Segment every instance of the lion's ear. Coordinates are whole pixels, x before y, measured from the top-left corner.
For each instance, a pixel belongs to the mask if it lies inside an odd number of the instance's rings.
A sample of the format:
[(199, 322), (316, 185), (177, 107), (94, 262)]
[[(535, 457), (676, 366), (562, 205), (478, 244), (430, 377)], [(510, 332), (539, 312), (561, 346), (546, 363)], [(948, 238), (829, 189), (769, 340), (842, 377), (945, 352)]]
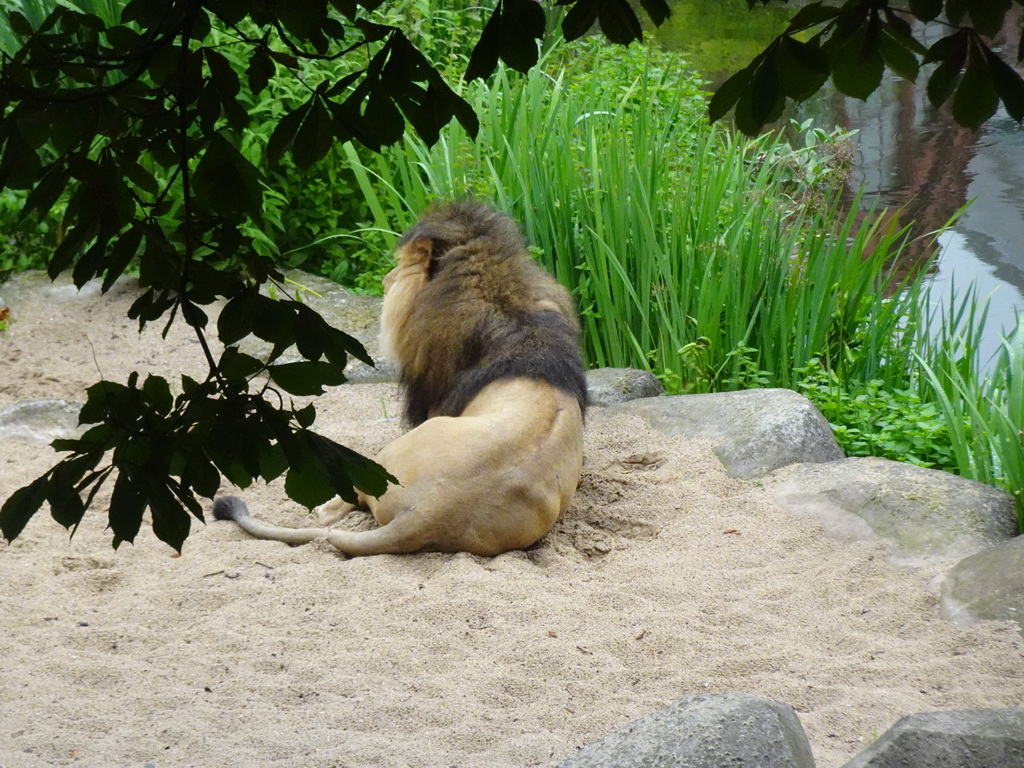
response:
[(421, 271), (425, 273), (429, 273), (433, 256), (433, 239), (426, 237), (421, 237), (412, 240), (402, 245), (399, 257), (400, 263), (413, 271)]

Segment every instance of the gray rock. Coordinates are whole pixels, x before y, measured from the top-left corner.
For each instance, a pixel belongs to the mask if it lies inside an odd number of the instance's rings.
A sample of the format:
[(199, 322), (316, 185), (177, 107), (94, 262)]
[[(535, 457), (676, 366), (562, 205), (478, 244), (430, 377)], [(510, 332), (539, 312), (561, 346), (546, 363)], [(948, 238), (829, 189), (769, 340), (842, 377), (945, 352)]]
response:
[(1001, 490), (944, 472), (878, 458), (848, 458), (827, 464), (793, 465), (775, 472), (766, 483), (779, 504), (793, 513), (818, 518), (828, 535), (843, 539), (870, 539), (876, 536), (892, 541), (896, 549), (894, 560), (903, 565), (919, 565), (932, 558), (961, 558), (1016, 536), (1013, 498)]
[(609, 407), (606, 412), (610, 415), (621, 413), (639, 415), (658, 430), (670, 435), (682, 435), (711, 442), (714, 451), (731, 477), (746, 478), (758, 477), (790, 464), (810, 462), (828, 462), (843, 458), (844, 454), (838, 445), (826, 420), (808, 399), (793, 391), (781, 389), (756, 389), (726, 393), (647, 398)]
[(962, 560), (946, 575), (942, 583), (939, 610), (941, 616), (961, 626), (968, 626), (982, 620), (1007, 620), (1015, 622), (1024, 634), (1024, 535), (1011, 540), (981, 551)]
[(589, 396), (591, 405), (606, 406), (630, 401), (642, 398), (658, 396), (664, 392), (664, 388), (652, 373), (643, 370), (628, 368), (602, 368), (588, 371), (586, 375)]
[(19, 402), (0, 410), (0, 439), (17, 437), (43, 444), (48, 444), (55, 439), (76, 436), (84, 430), (77, 424), (81, 404), (60, 399), (45, 399)]
[(720, 768), (731, 765), (764, 768), (815, 768), (810, 746), (795, 712), (787, 705), (746, 694), (724, 693), (687, 696), (669, 706), (630, 723), (601, 740), (585, 747), (561, 763), (559, 768)]
[(968, 710), (921, 713), (902, 718), (868, 749), (846, 764), (843, 768), (1019, 768), (1024, 765), (1024, 709), (1008, 709)]

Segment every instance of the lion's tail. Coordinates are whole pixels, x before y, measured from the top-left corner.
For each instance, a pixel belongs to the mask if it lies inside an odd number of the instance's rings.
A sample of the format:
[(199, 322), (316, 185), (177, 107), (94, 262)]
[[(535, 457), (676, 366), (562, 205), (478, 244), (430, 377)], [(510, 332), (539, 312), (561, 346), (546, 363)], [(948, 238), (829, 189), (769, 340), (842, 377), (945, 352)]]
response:
[(245, 531), (256, 538), (280, 541), (292, 545), (301, 545), (320, 539), (324, 539), (341, 551), (351, 556), (359, 556), (381, 554), (405, 554), (419, 551), (428, 547), (430, 543), (429, 536), (411, 515), (400, 515), (387, 525), (366, 531), (356, 532), (335, 530), (323, 527), (305, 528), (293, 528), (268, 524), (253, 518), (242, 500), (233, 496), (224, 496), (215, 500), (213, 507), (214, 517), (219, 520), (232, 520)]

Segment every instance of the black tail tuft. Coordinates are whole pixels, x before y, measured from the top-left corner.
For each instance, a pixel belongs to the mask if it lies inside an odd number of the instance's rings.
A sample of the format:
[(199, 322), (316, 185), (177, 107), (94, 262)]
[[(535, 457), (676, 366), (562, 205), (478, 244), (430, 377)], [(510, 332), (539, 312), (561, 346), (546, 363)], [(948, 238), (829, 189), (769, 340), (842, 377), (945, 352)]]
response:
[(229, 520), (236, 521), (241, 518), (250, 516), (246, 505), (240, 498), (233, 496), (222, 496), (215, 500), (213, 506), (213, 513), (215, 518), (219, 520)]

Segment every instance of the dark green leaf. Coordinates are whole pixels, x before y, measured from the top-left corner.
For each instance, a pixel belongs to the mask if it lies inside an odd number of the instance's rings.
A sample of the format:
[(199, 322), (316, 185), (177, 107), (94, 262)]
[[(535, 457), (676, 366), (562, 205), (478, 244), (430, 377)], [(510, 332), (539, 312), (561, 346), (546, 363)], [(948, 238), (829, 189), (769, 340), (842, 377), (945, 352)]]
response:
[(830, 6), (825, 6), (820, 2), (815, 2), (801, 8), (792, 18), (786, 31), (787, 35), (805, 30), (836, 18), (840, 13), (840, 9)]
[(501, 23), (502, 5), (500, 1), (495, 7), (483, 29), (481, 35), (472, 52), (464, 76), (465, 81), (472, 81), (476, 79), (485, 79), (491, 75), (498, 64), (501, 33)]
[(66, 529), (78, 526), (85, 512), (85, 506), (76, 487), (87, 472), (95, 467), (103, 455), (102, 451), (83, 456), (67, 459), (59, 463), (51, 472), (51, 480), (47, 495), (52, 518)]
[(978, 33), (987, 37), (994, 37), (1002, 30), (1007, 12), (1012, 8), (1012, 0), (971, 0), (967, 8), (973, 27)]
[(301, 125), (291, 149), (292, 157), (298, 167), (303, 169), (307, 168), (324, 157), (330, 148), (335, 137), (334, 125), (330, 114), (320, 98), (315, 98)]
[(266, 155), (269, 162), (275, 164), (279, 162), (284, 152), (292, 146), (296, 135), (317, 97), (313, 95), (311, 99), (281, 119), (275, 128), (267, 144)]
[(285, 481), (285, 491), (290, 498), (308, 508), (312, 508), (331, 500), (337, 493), (330, 483), (325, 471), (318, 462), (309, 461), (297, 465), (292, 463)]
[(245, 0), (207, 0), (207, 6), (225, 25), (230, 26), (234, 25), (241, 21), (245, 16), (250, 4)]
[(915, 81), (920, 68), (916, 57), (903, 43), (903, 39), (884, 32), (879, 41), (879, 49), (885, 63), (891, 70), (905, 79)]
[(142, 387), (147, 399), (155, 411), (162, 416), (166, 416), (171, 410), (173, 406), (173, 398), (167, 380), (161, 377), (149, 373)]
[(597, 21), (602, 0), (577, 0), (566, 14), (562, 22), (562, 29), (565, 39), (571, 41), (579, 38), (589, 33)]
[(338, 386), (346, 380), (342, 369), (328, 362), (316, 361), (306, 361), (269, 366), (268, 370), (270, 377), (276, 384), (289, 393), (296, 396), (319, 395), (324, 393), (323, 386)]
[(1010, 117), (1019, 122), (1024, 118), (1024, 83), (1020, 74), (993, 52), (989, 51), (985, 54), (987, 61), (997, 93)]
[(113, 533), (113, 546), (116, 550), (122, 542), (133, 542), (141, 526), (143, 513), (146, 506), (146, 500), (141, 490), (131, 478), (130, 474), (122, 467), (115, 483), (110, 503), (108, 518), (109, 526)]
[(13, 132), (7, 139), (2, 159), (0, 163), (0, 187), (8, 187), (14, 189), (30, 189), (39, 179), (42, 167), (36, 152), (21, 136), (18, 132)]
[(217, 321), (218, 336), (223, 344), (230, 345), (239, 341), (252, 332), (258, 310), (259, 300), (258, 286), (254, 286), (231, 299), (223, 308)]
[(221, 477), (214, 464), (201, 454), (193, 453), (188, 458), (187, 465), (182, 477), (183, 484), (194, 489), (197, 494), (210, 499), (215, 496), (220, 487)]
[(153, 532), (158, 538), (179, 552), (190, 531), (191, 518), (166, 485), (166, 471), (164, 467), (154, 471), (148, 471), (146, 478), (147, 499), (151, 511)]
[(311, 404), (301, 409), (295, 411), (296, 420), (302, 428), (309, 428), (314, 422), (316, 417), (316, 411), (313, 404)]
[(611, 42), (624, 45), (643, 39), (642, 28), (634, 10), (627, 0), (602, 0), (598, 13), (598, 19), (601, 31)]
[(302, 430), (299, 434), (314, 455), (324, 468), (336, 492), (348, 501), (355, 501), (351, 492), (352, 486), (369, 495), (379, 497), (386, 491), (388, 484), (397, 484), (398, 480), (377, 463), (329, 439), (307, 430)]
[(233, 347), (228, 347), (224, 352), (219, 362), (218, 368), (224, 376), (230, 379), (245, 379), (263, 370), (264, 366), (262, 362), (248, 355), (239, 352)]
[(709, 117), (712, 122), (716, 121), (725, 115), (736, 103), (749, 85), (753, 73), (760, 62), (765, 57), (762, 53), (751, 65), (728, 78), (716, 91), (709, 104)]
[(131, 0), (122, 10), (120, 19), (122, 23), (137, 22), (140, 27), (146, 28), (156, 25), (162, 17), (165, 11), (165, 0)]
[[(946, 21), (956, 27), (961, 26), (966, 16), (968, 5), (968, 0), (945, 0), (944, 7)], [(973, 4), (974, 0), (970, 0)]]
[(669, 4), (663, 0), (641, 0), (641, 4), (650, 19), (655, 26), (660, 26), (671, 16), (671, 10)]
[(66, 167), (55, 163), (45, 174), (28, 196), (22, 208), (21, 215), (22, 220), (34, 211), (44, 214), (48, 213), (56, 201), (64, 191), (69, 181), (69, 173)]
[[(942, 55), (939, 65), (935, 69), (929, 79), (927, 86), (928, 97), (933, 106), (940, 107), (952, 94), (957, 83), (967, 55), (967, 41), (966, 36), (960, 33), (956, 34), (939, 41), (930, 48), (926, 60), (934, 61), (936, 56)], [(942, 49), (937, 52), (941, 43)]]
[(808, 43), (802, 43), (788, 36), (782, 36), (775, 50), (774, 60), (780, 85), (785, 95), (798, 101), (804, 100), (818, 91), (828, 77), (829, 71), (828, 57), (817, 47)]
[(909, 0), (909, 6), (912, 13), (921, 20), (928, 21), (937, 18), (942, 11), (943, 5), (942, 0)]
[(193, 176), (193, 186), (197, 201), (208, 210), (230, 217), (237, 217), (247, 214), (257, 220), (261, 215), (263, 192), (259, 172), (242, 154), (219, 134), (214, 134)]
[(976, 50), (972, 50), (967, 66), (958, 86), (952, 102), (952, 113), (955, 120), (960, 124), (976, 130), (997, 111), (999, 101), (992, 75), (982, 55)]
[(7, 19), (10, 25), (11, 31), (20, 36), (26, 38), (32, 36), (33, 30), (31, 25), (22, 13), (14, 10), (8, 10), (6, 13)]
[(264, 47), (258, 47), (251, 57), (247, 72), (248, 85), (253, 95), (260, 94), (276, 72), (276, 66)]
[(878, 37), (868, 36), (867, 29), (862, 28), (850, 36), (835, 52), (832, 64), (832, 80), (838, 90), (849, 96), (863, 100), (867, 99), (877, 88), (881, 82), (885, 67), (878, 45)]
[(142, 229), (133, 227), (118, 237), (105, 261), (105, 274), (101, 289), (104, 293), (109, 290), (136, 256), (142, 237)]
[(546, 24), (544, 11), (540, 3), (535, 0), (503, 0), (499, 44), (500, 57), (507, 65), (521, 72), (527, 72), (538, 62), (538, 41), (544, 37)]
[(9, 497), (0, 509), (0, 531), (8, 542), (13, 541), (22, 531), (30, 519), (39, 509), (46, 499), (49, 483), (48, 475), (44, 475), (28, 485), (17, 490)]
[(296, 302), (285, 300), (275, 300), (261, 295), (256, 298), (256, 309), (253, 321), (253, 331), (257, 337), (270, 343), (284, 347), (294, 343), (296, 331), (296, 306), (302, 306)]

